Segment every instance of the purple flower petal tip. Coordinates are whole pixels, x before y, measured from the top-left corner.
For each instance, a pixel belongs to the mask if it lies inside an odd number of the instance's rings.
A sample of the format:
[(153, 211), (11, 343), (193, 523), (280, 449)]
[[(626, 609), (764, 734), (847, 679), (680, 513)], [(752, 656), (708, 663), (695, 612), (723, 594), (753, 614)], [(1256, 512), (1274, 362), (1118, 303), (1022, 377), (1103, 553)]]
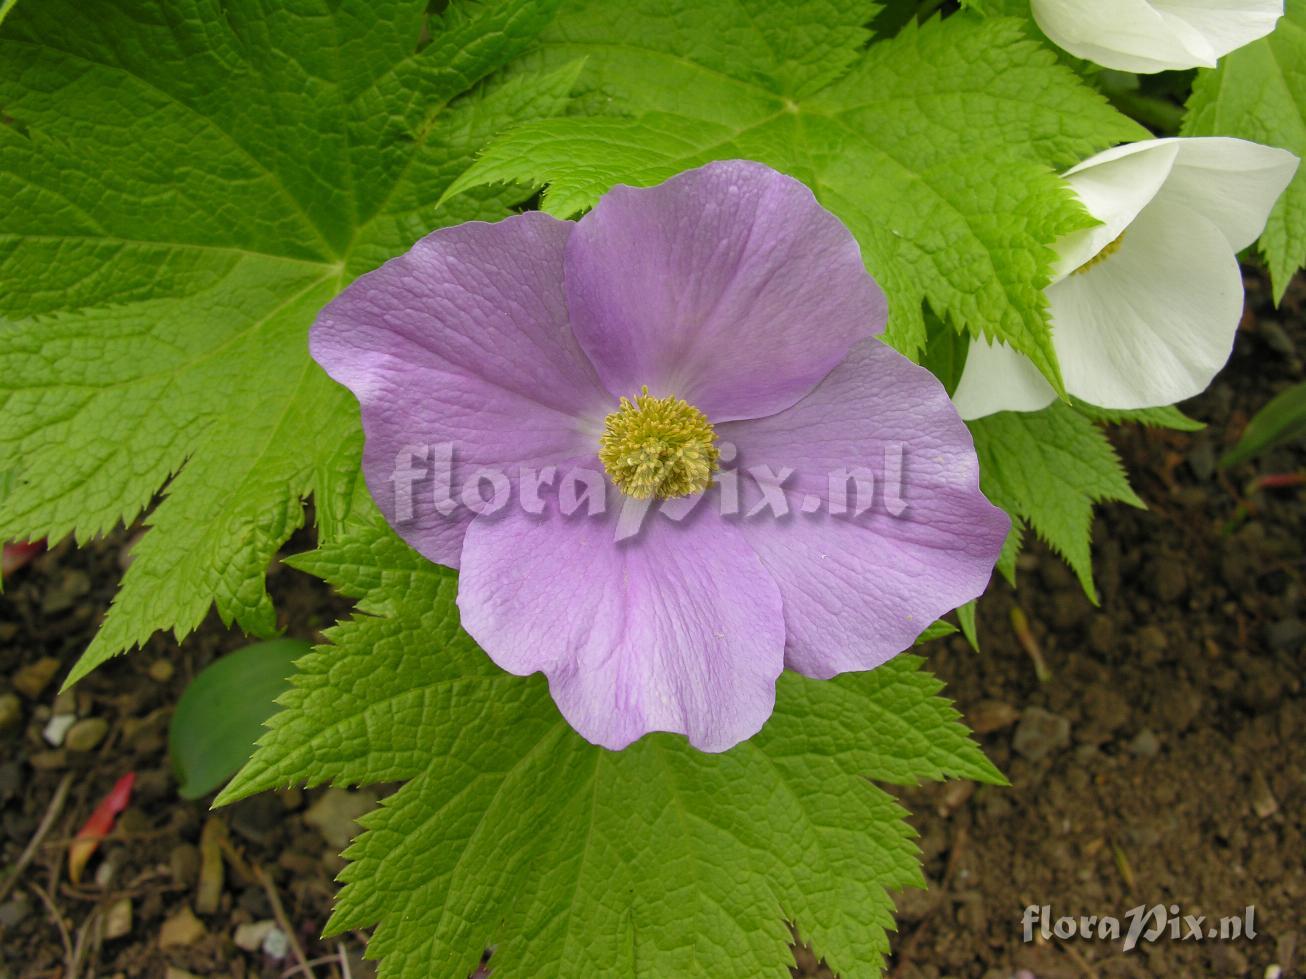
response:
[(618, 750), (652, 731), (679, 732), (704, 751), (723, 751), (758, 732), (773, 710), (776, 678), (787, 667), (817, 678), (873, 668), (907, 647), (936, 617), (982, 593), (1010, 525), (979, 491), (977, 462), (968, 431), (935, 378), (873, 338), (885, 327), (886, 299), (864, 267), (856, 241), (801, 183), (758, 163), (731, 160), (692, 170), (651, 188), (616, 187), (576, 224), (536, 213), (436, 230), (407, 253), (356, 281), (323, 310), (311, 333), (312, 356), (359, 399), (366, 440), (363, 468), (369, 490), (393, 528), (425, 557), (460, 569), (458, 602), (464, 626), (499, 666), (515, 674), (544, 673), (559, 711), (583, 737)]

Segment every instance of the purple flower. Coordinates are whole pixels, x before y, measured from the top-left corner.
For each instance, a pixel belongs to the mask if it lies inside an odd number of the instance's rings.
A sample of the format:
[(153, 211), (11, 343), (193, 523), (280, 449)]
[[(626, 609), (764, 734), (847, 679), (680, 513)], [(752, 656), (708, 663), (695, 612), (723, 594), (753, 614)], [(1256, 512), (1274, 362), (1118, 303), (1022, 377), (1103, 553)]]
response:
[[(365, 436), (364, 473), (373, 497), (397, 532), (426, 558), (460, 569), (458, 602), (464, 626), (498, 665), (516, 675), (543, 671), (562, 714), (586, 739), (616, 750), (652, 731), (682, 732), (703, 751), (722, 751), (757, 732), (773, 710), (776, 679), (785, 666), (817, 679), (875, 667), (907, 647), (937, 617), (983, 591), (1009, 525), (978, 489), (978, 464), (968, 431), (935, 378), (873, 338), (885, 326), (886, 304), (848, 231), (800, 183), (757, 163), (713, 163), (648, 189), (616, 187), (575, 224), (537, 213), (437, 230), (404, 254), (355, 282), (323, 310), (310, 336), (314, 358), (360, 399)], [(477, 507), (428, 505), (437, 484), (491, 486), (495, 481), (521, 504)], [(597, 474), (602, 515), (566, 511), (560, 474), (573, 470)], [(457, 446), (444, 478), (413, 476), (438, 443)], [(619, 540), (618, 523), (640, 502), (653, 506), (635, 535)], [(876, 506), (841, 506), (845, 492), (874, 478)], [(662, 504), (681, 505), (680, 520), (656, 511)], [(416, 480), (415, 505), (401, 496)], [(725, 504), (737, 489), (738, 511)]]

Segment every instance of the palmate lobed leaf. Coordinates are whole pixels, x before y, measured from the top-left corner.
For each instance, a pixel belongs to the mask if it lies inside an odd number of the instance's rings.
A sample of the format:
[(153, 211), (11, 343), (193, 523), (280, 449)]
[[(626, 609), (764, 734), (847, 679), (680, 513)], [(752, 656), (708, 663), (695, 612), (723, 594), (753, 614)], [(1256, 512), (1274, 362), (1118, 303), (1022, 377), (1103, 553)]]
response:
[(525, 192), (463, 196), (438, 213), (433, 205), (487, 139), (510, 124), (559, 110), (578, 66), (491, 82), (484, 81), (532, 40), (553, 13), (554, 0), (516, 0), (454, 5), (441, 19), (428, 21), (426, 0), (299, 0), (270, 7), (252, 0), (149, 2), (44, 0), (12, 9), (0, 30), (0, 107), (13, 124), (0, 127), (0, 280), (0, 450), (18, 475), (0, 506), (0, 538), (91, 536), (133, 519), (167, 486), (103, 627), (69, 681), (162, 628), (189, 633), (215, 603), (222, 617), (260, 635), (275, 631), (275, 615), (263, 585), (267, 562), (303, 519), (302, 499), (317, 491), (322, 526), (330, 532), (358, 467), (357, 407), (309, 359), (305, 334), (317, 310), (350, 279), (402, 250), (437, 224), (502, 216)]
[[(1014, 582), (1015, 564), (1026, 528), (1031, 528), (1071, 565), (1088, 597), (1096, 603), (1097, 596), (1092, 574), (1091, 541), (1093, 506), (1101, 502), (1117, 501), (1141, 508), (1145, 506), (1131, 488), (1115, 450), (1091, 416), (1070, 405), (1057, 403), (1039, 412), (1002, 412), (969, 422), (981, 466), (981, 487), (986, 496), (1012, 516), (1012, 528), (997, 566), (1006, 578)], [(1113, 414), (1120, 421), (1130, 415), (1144, 422), (1191, 429), (1193, 423), (1175, 410)]]
[(294, 782), (347, 784), (409, 780), (363, 821), (367, 831), (352, 847), (332, 931), (378, 925), (369, 947), (387, 978), (467, 975), (492, 944), (496, 973), (527, 976), (693, 977), (780, 974), (789, 961), (789, 918), (844, 977), (878, 976), (892, 919), (887, 889), (923, 884), (904, 810), (869, 778), (903, 785), (952, 775), (1001, 782), (916, 656), (901, 657), (874, 671), (819, 682), (787, 674), (780, 680), (777, 711), (760, 736), (722, 755), (702, 755), (677, 736), (654, 735), (616, 754), (583, 742), (558, 715), (541, 677), (516, 678), (499, 671), (458, 626), (454, 574), (415, 555), (375, 514), (355, 517), (345, 535), (294, 562), (359, 599), (359, 616), (330, 630), (330, 643), (306, 657), (252, 760), (220, 796), (219, 803)]
[[(1284, 15), (1271, 35), (1224, 56), (1216, 69), (1199, 71), (1182, 129), (1184, 136), (1234, 136), (1290, 150), (1301, 158), (1306, 158), (1306, 24), (1306, 0), (1287, 0)], [(1272, 211), (1258, 246), (1271, 271), (1276, 302), (1281, 300), (1294, 273), (1306, 263), (1306, 168), (1300, 166), (1292, 183)]]
[(799, 177), (851, 228), (890, 301), (889, 342), (915, 356), (926, 343), (925, 301), (956, 329), (1002, 338), (1028, 354), (1055, 383), (1059, 381), (1042, 291), (1050, 275), (1052, 240), (1090, 221), (1054, 173), (1115, 142), (1146, 136), (1025, 35), (1020, 21), (959, 16), (906, 27), (895, 37), (861, 48), (872, 7), (819, 2), (744, 4), (730, 0), (693, 4), (645, 0), (615, 6), (591, 0), (566, 6), (525, 61), (538, 67), (585, 56), (578, 107), (617, 114), (599, 118), (563, 118), (524, 125), (498, 139), (454, 190), (512, 180), (547, 186), (543, 207), (564, 216), (585, 208), (613, 183), (649, 184), (707, 160), (747, 156)]

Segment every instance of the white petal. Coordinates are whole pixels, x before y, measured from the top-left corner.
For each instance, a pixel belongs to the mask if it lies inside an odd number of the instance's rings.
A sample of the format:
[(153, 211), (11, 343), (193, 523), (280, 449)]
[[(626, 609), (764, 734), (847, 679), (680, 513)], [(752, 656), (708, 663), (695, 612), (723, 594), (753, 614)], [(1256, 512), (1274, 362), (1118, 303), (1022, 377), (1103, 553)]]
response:
[(1149, 205), (1127, 230), (1118, 250), (1097, 264), (1047, 289), (1052, 311), (1054, 341), (1068, 392), (1090, 402), (1108, 408), (1128, 409), (1168, 405), (1202, 392), (1228, 359), (1243, 307), (1243, 288), (1238, 264), (1224, 235), (1210, 220), (1188, 209), (1158, 200)]
[(954, 405), (963, 419), (970, 420), (1007, 410), (1032, 411), (1042, 409), (1056, 399), (1054, 390), (1030, 360), (1003, 343), (976, 340), (971, 343), (962, 376), (952, 397)]
[(1263, 231), (1270, 212), (1296, 172), (1300, 160), (1289, 151), (1234, 138), (1210, 137), (1172, 140), (1178, 151), (1171, 174), (1158, 198), (1190, 208), (1204, 215), (1222, 231), (1234, 251), (1240, 251), (1254, 242)]
[(1031, 0), (1031, 10), (1041, 29), (1057, 45), (1072, 54), (1118, 70), (1145, 73), (1199, 66), (1214, 67), (1216, 55), (1210, 44), (1200, 31), (1181, 20), (1168, 16), (1144, 0)]
[(1284, 13), (1284, 0), (1151, 0), (1152, 5), (1160, 12), (1181, 20), (1201, 34), (1218, 57), (1271, 33), (1277, 21)]
[(1111, 148), (1081, 163), (1067, 172), (1065, 178), (1090, 213), (1103, 224), (1067, 235), (1054, 244), (1058, 257), (1053, 280), (1058, 281), (1078, 268), (1115, 240), (1156, 196), (1168, 179), (1179, 152), (1176, 140), (1148, 140)]

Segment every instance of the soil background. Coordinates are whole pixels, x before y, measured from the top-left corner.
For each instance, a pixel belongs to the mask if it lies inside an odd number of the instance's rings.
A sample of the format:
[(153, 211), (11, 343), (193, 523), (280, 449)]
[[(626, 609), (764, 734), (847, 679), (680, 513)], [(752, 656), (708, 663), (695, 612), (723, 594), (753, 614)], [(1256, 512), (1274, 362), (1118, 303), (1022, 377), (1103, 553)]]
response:
[[(1306, 472), (1306, 446), (1282, 447), (1225, 474), (1215, 462), (1269, 397), (1306, 376), (1306, 283), (1299, 279), (1280, 309), (1272, 309), (1263, 277), (1249, 272), (1247, 312), (1231, 363), (1207, 392), (1184, 407), (1208, 428), (1188, 434), (1123, 425), (1110, 431), (1147, 511), (1109, 505), (1095, 519), (1095, 569), (1102, 604), (1094, 608), (1060, 560), (1036, 542), (1021, 559), (1018, 592), (996, 579), (979, 608), (981, 654), (955, 636), (926, 648), (929, 660), (989, 754), (1013, 783), (1009, 789), (954, 782), (899, 791), (919, 833), (929, 890), (898, 894), (898, 929), (889, 974), (900, 979), (1300, 976), (1306, 921), (1306, 626), (1302, 622), (1306, 487), (1255, 488), (1256, 476)], [(178, 797), (165, 746), (169, 715), (187, 681), (215, 657), (249, 642), (213, 618), (182, 644), (158, 635), (143, 650), (111, 662), (62, 697), (57, 683), (88, 643), (109, 603), (139, 528), (130, 528), (78, 548), (64, 541), (13, 575), (0, 598), (0, 865), (13, 867), (47, 815), (51, 826), (17, 884), (0, 902), (0, 979), (48, 977), (270, 977), (300, 974), (295, 941), (319, 978), (375, 975), (361, 957), (366, 934), (320, 941), (353, 818), (385, 791), (293, 790), (249, 799), (217, 814)], [(1224, 942), (1162, 939), (1125, 953), (1118, 942), (1021, 940), (1021, 916), (1027, 905), (1048, 905), (1053, 917), (1113, 914), (1156, 903), (1214, 920), (1255, 906), (1256, 938)], [(311, 639), (349, 608), (317, 581), (278, 564), (268, 578), (287, 634)], [(68, 842), (116, 779), (136, 772), (132, 801), (76, 886), (62, 869)], [(86, 718), (75, 746), (48, 744), (42, 732), (53, 713)], [(799, 946), (794, 976), (830, 976), (815, 951)], [(1023, 644), (1011, 621), (1017, 606), (1030, 624)], [(1029, 648), (1031, 638), (1051, 676), (1040, 681)], [(312, 546), (304, 533), (286, 551)]]

